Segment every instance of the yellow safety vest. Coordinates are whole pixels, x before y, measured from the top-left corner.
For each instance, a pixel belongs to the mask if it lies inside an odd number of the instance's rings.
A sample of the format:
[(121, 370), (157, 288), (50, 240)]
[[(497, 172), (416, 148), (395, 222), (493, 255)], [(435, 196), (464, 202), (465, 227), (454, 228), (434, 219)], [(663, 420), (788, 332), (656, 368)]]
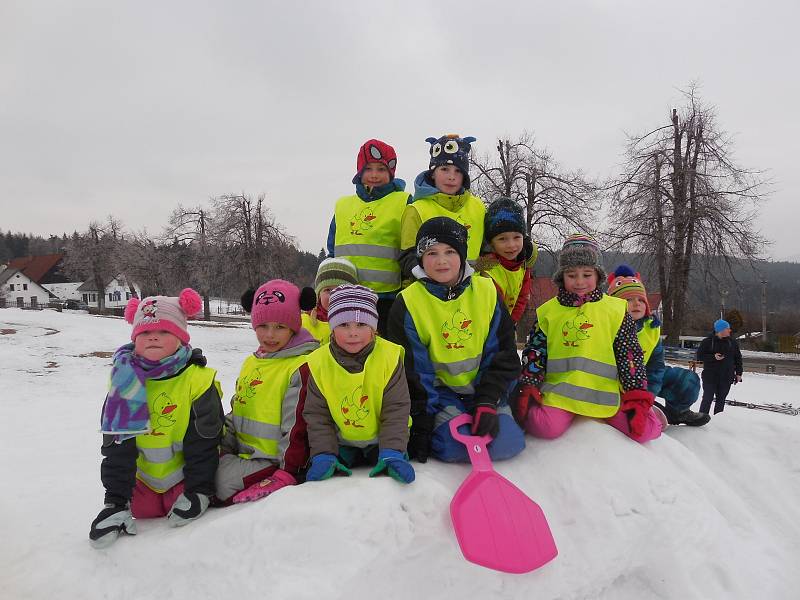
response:
[(444, 216), (455, 220), (467, 228), (468, 241), (467, 248), (467, 259), (473, 261), (479, 257), (484, 235), (484, 221), (486, 210), (482, 201), (467, 190), (462, 194), (465, 198), (462, 208), (455, 212), (448, 210), (436, 201), (436, 197), (445, 197), (454, 198), (440, 192), (428, 197), (422, 198), (413, 202), (411, 206), (416, 209), (423, 223), (434, 217)]
[(261, 358), (251, 355), (245, 360), (236, 383), (236, 392), (232, 400), (232, 417), (240, 450), (239, 457), (246, 459), (259, 458), (280, 459), (279, 444), (282, 436), (281, 423), (283, 401), (293, 375), (308, 360), (308, 355), (303, 355), (281, 358)]
[(331, 332), (328, 322), (324, 322), (317, 319), (315, 325), (312, 321), (310, 314), (303, 312), (301, 316), (302, 327), (308, 331), (321, 345), (327, 344), (330, 340)]
[(636, 333), (644, 354), (643, 362), (646, 365), (654, 350), (660, 340), (661, 332), (661, 327), (651, 327), (650, 324), (652, 320), (652, 317), (648, 317), (644, 322), (642, 329)]
[(348, 259), (358, 268), (359, 283), (377, 292), (391, 292), (401, 289), (401, 273), (398, 261), (400, 250), (400, 221), (408, 201), (408, 193), (396, 190), (377, 200), (366, 202), (356, 195), (341, 198), (337, 201), (334, 214), (336, 224), (334, 252), (335, 256)]
[(365, 447), (377, 443), (380, 430), (383, 391), (404, 355), (403, 347), (378, 337), (375, 341), (375, 346), (369, 355), (361, 372), (351, 373), (337, 363), (328, 346), (317, 349), (308, 356), (308, 365), (313, 378), (327, 402), (330, 413), (336, 425), (339, 443), (346, 446)]
[(462, 395), (474, 394), (473, 384), (482, 360), (484, 347), (497, 301), (497, 293), (493, 283), (489, 279), (473, 276), (469, 285), (459, 297), (449, 301), (444, 301), (429, 293), (421, 282), (416, 282), (401, 292), (421, 342), (426, 346), (435, 371), (434, 385), (443, 385)]
[(151, 433), (138, 435), (135, 437), (139, 454), (137, 458), (137, 478), (154, 491), (163, 493), (182, 481), (184, 464), (183, 441), (188, 427), (191, 407), (194, 402), (214, 384), (221, 398), (222, 394), (219, 384), (215, 379), (216, 370), (192, 364), (179, 375), (161, 380), (151, 379), (146, 380), (147, 403), (150, 414)]
[(514, 271), (506, 269), (499, 262), (481, 273), (494, 280), (502, 292), (504, 303), (510, 314), (515, 306), (521, 290), (526, 270), (524, 266)]
[(545, 380), (541, 389), (543, 405), (558, 407), (577, 414), (601, 418), (613, 416), (617, 412), (620, 400), (618, 374), (613, 344), (627, 311), (627, 301), (605, 295), (600, 301), (585, 303), (579, 307), (562, 306), (555, 297), (537, 308), (538, 324), (547, 337), (547, 360)]

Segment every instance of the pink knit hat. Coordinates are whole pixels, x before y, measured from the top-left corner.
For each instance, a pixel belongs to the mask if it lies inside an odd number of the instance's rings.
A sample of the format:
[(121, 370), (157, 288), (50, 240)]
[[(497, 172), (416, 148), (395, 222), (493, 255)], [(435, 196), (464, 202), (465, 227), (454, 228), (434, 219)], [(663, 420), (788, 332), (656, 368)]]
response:
[(242, 295), (242, 305), (245, 310), (251, 313), (251, 321), (253, 329), (265, 323), (274, 322), (284, 324), (297, 334), (301, 327), (301, 310), (310, 310), (316, 305), (316, 296), (313, 289), (306, 287), (302, 291), (295, 285), (285, 280), (275, 279), (262, 284), (254, 293), (250, 290)]
[(202, 299), (196, 291), (190, 288), (185, 288), (178, 297), (158, 296), (150, 296), (141, 301), (137, 298), (131, 298), (126, 306), (124, 314), (126, 321), (134, 326), (131, 336), (133, 342), (139, 334), (149, 331), (160, 330), (167, 331), (180, 339), (183, 344), (188, 344), (190, 339), (187, 327), (187, 319), (196, 315), (202, 308)]

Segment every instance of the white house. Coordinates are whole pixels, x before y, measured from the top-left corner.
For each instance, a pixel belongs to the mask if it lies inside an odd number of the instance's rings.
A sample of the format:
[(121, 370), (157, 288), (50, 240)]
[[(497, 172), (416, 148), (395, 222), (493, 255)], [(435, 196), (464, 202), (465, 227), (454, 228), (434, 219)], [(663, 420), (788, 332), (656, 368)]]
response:
[(0, 271), (0, 307), (11, 306), (36, 308), (42, 306), (46, 306), (54, 296), (46, 289), (35, 282), (21, 271), (15, 268), (7, 268)]
[(59, 300), (75, 300), (79, 301), (82, 300), (82, 296), (78, 289), (84, 283), (80, 282), (70, 282), (68, 283), (50, 283), (42, 284), (42, 286), (56, 296)]
[[(104, 296), (104, 306), (109, 308), (116, 307), (124, 307), (132, 296), (131, 288), (137, 297), (141, 297), (141, 289), (134, 284), (129, 284), (121, 274), (110, 281), (102, 292)], [(80, 299), (90, 307), (99, 307), (98, 296), (100, 292), (92, 282), (87, 281), (80, 285), (76, 290), (80, 295)]]

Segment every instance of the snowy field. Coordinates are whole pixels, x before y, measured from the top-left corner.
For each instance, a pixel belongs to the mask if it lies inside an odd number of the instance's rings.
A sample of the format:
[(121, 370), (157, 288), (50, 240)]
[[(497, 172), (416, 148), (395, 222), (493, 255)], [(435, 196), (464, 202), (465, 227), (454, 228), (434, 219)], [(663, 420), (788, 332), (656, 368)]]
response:
[[(130, 328), (124, 321), (78, 313), (0, 309), (0, 417), (7, 425), (2, 447), (0, 517), (3, 542), (0, 546), (0, 598), (229, 599), (272, 599), (517, 598), (529, 600), (564, 599), (792, 599), (800, 597), (800, 418), (730, 406), (704, 428), (672, 427), (655, 442), (640, 447), (606, 424), (580, 419), (562, 438), (554, 441), (529, 440), (526, 450), (512, 461), (496, 464), (497, 469), (540, 504), (548, 519), (561, 554), (551, 563), (526, 575), (508, 575), (476, 566), (463, 560), (449, 522), (448, 503), (469, 468), (432, 462), (417, 466), (417, 482), (403, 487), (389, 478), (369, 479), (363, 469), (352, 476), (286, 489), (259, 502), (222, 509), (210, 509), (202, 519), (182, 529), (168, 529), (165, 520), (139, 521), (139, 535), (123, 538), (103, 552), (91, 549), (87, 537), (90, 523), (102, 505), (98, 421), (113, 351), (128, 339)], [(193, 345), (203, 348), (221, 380), (227, 406), (241, 361), (255, 346), (255, 338), (244, 323), (224, 327), (190, 326)], [(732, 390), (731, 397), (741, 401), (799, 403), (800, 378), (745, 373), (745, 381)]]

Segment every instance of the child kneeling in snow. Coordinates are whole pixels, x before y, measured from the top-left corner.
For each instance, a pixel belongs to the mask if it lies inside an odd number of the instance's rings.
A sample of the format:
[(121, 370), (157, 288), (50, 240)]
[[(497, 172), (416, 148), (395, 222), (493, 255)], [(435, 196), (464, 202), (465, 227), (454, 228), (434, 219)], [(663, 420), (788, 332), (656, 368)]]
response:
[(316, 298), (311, 288), (300, 290), (288, 281), (276, 279), (263, 284), (254, 293), (251, 289), (242, 296), (242, 307), (251, 314), (251, 323), (259, 344), (258, 349), (244, 360), (236, 386), (236, 392), (231, 402), (232, 411), (227, 415), (219, 467), (216, 477), (216, 497), (223, 502), (230, 500), (235, 503), (256, 500), (289, 485), (295, 485), (308, 459), (308, 446), (305, 422), (302, 417), (308, 376), (307, 357), (319, 344), (301, 325), (301, 308), (313, 308)]
[(132, 342), (121, 347), (114, 354), (110, 385), (102, 410), (101, 425), (103, 435), (101, 480), (105, 488), (105, 506), (92, 523), (89, 538), (95, 548), (106, 547), (116, 540), (120, 533), (136, 534), (135, 518), (167, 517), (170, 526), (181, 526), (201, 516), (208, 506), (210, 497), (214, 492), (214, 477), (218, 464), (218, 449), (223, 423), (220, 387), (200, 350), (191, 348), (186, 319), (201, 311), (202, 301), (196, 291), (186, 288), (179, 297), (153, 296), (143, 300), (131, 299), (125, 309), (125, 319), (133, 325)]
[(376, 335), (378, 321), (377, 294), (361, 285), (340, 285), (331, 293), (328, 317), (332, 333), (330, 343), (313, 352), (308, 359), (310, 374), (304, 416), (308, 426), (308, 435), (312, 459), (306, 478), (310, 481), (326, 480), (337, 472), (350, 476), (352, 467), (362, 464), (374, 465), (369, 477), (385, 472), (400, 483), (412, 483), (416, 475), (405, 454), (408, 437), (410, 401), (403, 363), (403, 348)]
[(598, 285), (605, 277), (597, 242), (588, 235), (577, 234), (567, 238), (559, 255), (559, 266), (552, 279), (559, 287), (557, 296), (537, 308), (537, 319), (523, 351), (519, 393), (512, 404), (516, 420), (534, 437), (553, 439), (563, 434), (577, 415), (606, 419), (607, 423), (640, 443), (659, 437), (666, 420), (653, 409), (654, 395), (647, 390), (646, 371), (635, 325), (627, 310), (627, 301), (603, 294)]

